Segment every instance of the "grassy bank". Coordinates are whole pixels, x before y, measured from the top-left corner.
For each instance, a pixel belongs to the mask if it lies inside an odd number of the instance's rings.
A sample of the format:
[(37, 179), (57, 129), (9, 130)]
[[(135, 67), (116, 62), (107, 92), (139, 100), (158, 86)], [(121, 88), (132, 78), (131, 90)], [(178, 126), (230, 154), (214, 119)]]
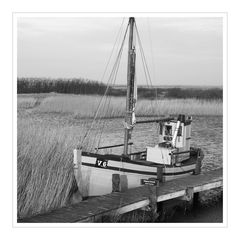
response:
[[(92, 95), (75, 95), (53, 94), (37, 94), (25, 95), (18, 95), (18, 108), (32, 108), (37, 107), (33, 110), (39, 113), (49, 113), (72, 114), (79, 118), (84, 117), (86, 118), (93, 117), (101, 98), (100, 96)], [(222, 115), (222, 100), (214, 100), (182, 99), (173, 99), (153, 100), (141, 99), (137, 102), (136, 113), (137, 116), (153, 116), (174, 114), (203, 115)], [(122, 117), (125, 113), (125, 97), (105, 97), (100, 108), (100, 117)]]

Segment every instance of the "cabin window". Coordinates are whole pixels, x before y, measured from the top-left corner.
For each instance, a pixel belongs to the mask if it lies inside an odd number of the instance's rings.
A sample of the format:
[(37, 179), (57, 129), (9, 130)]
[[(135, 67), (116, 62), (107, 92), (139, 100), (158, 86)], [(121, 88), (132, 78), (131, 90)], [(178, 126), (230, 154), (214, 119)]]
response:
[(172, 135), (172, 126), (165, 126), (165, 135)]
[(182, 136), (182, 126), (180, 126), (178, 130), (178, 132), (177, 136)]

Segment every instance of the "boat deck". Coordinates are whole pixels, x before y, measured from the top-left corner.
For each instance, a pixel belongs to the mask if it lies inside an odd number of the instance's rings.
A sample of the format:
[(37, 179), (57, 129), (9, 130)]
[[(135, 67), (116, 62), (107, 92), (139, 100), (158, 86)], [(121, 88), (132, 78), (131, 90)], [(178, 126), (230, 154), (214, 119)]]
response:
[(100, 217), (110, 215), (120, 215), (152, 204), (156, 204), (156, 202), (160, 202), (181, 197), (185, 198), (187, 200), (192, 199), (194, 193), (195, 193), (223, 186), (222, 168), (207, 172), (198, 175), (192, 175), (163, 183), (158, 186), (151, 186), (147, 185), (131, 189), (124, 192), (119, 192), (113, 193), (103, 196), (92, 198), (73, 205), (54, 210), (47, 213), (37, 215), (33, 217), (18, 220), (18, 223), (63, 223), (86, 222), (93, 222)]

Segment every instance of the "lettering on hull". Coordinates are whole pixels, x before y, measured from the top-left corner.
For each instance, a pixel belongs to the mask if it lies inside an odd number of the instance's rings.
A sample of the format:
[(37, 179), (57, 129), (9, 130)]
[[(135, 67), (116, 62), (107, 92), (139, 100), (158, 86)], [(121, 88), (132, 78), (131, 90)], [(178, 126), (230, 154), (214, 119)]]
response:
[(103, 168), (107, 168), (108, 164), (108, 160), (101, 159), (97, 159), (95, 165), (97, 167)]

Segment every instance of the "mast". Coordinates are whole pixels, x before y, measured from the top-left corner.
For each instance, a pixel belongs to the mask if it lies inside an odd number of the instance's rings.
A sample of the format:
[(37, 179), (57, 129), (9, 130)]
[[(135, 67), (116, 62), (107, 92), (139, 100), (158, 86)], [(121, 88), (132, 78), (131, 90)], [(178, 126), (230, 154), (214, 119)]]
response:
[(129, 27), (130, 25), (129, 34), (129, 38), (128, 55), (128, 59), (127, 80), (127, 97), (126, 102), (125, 123), (124, 144), (124, 150), (123, 154), (126, 155), (128, 154), (128, 147), (129, 141), (131, 138), (131, 134), (134, 122), (134, 112), (136, 100), (135, 97), (135, 90), (136, 92), (135, 85), (135, 61), (136, 57), (135, 48), (133, 41), (134, 37), (134, 27), (135, 21), (134, 17), (130, 17), (129, 20)]

